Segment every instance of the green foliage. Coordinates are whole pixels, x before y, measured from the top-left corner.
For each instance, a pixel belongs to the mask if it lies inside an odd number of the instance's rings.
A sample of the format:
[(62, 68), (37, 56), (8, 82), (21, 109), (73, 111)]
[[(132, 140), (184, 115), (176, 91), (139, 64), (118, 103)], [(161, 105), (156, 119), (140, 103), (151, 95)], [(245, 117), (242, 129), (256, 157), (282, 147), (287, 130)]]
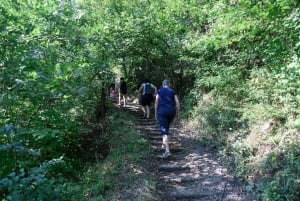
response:
[[(53, 171), (74, 175), (75, 169), (81, 167), (82, 160), (81, 153), (87, 146), (82, 144), (83, 136), (93, 137), (98, 130), (103, 136), (97, 137), (91, 150), (95, 150), (109, 141), (107, 131), (103, 129), (104, 120), (98, 128), (93, 127), (94, 120), (104, 116), (106, 104), (105, 95), (107, 83), (111, 81), (114, 68), (128, 80), (131, 88), (135, 88), (141, 80), (147, 77), (159, 86), (164, 78), (170, 79), (178, 93), (183, 106), (190, 118), (194, 118), (201, 127), (201, 136), (219, 145), (227, 145), (224, 149), (232, 152), (238, 172), (251, 175), (253, 158), (262, 157), (261, 153), (264, 146), (268, 147), (278, 142), (285, 144), (297, 137), (299, 129), (300, 48), (299, 35), (299, 2), (294, 0), (230, 1), (166, 0), (116, 1), (106, 0), (99, 2), (94, 0), (76, 1), (43, 0), (39, 1), (2, 0), (0, 4), (0, 59), (0, 116), (0, 149), (1, 177), (8, 177), (13, 171), (16, 176), (22, 170), (27, 172), (44, 162), (64, 156), (64, 165), (56, 165)], [(289, 168), (293, 168), (296, 156), (287, 161), (288, 167), (269, 159), (266, 168), (274, 167), (273, 177), (265, 181), (263, 192), (264, 200), (295, 199), (298, 180), (291, 178)], [(254, 149), (252, 145), (245, 145), (248, 138), (257, 131), (259, 149)], [(143, 145), (143, 141), (128, 145), (128, 152), (139, 150)], [(275, 124), (265, 132), (259, 126), (270, 120), (274, 120)], [(48, 189), (52, 180), (42, 174), (40, 176), (49, 179), (39, 184)], [(116, 161), (122, 162), (123, 151), (117, 151), (114, 156)], [(105, 181), (96, 186), (105, 190)], [(29, 197), (39, 196), (38, 189)], [(288, 156), (293, 153), (292, 149), (285, 152)], [(286, 138), (278, 136), (280, 131)], [(17, 186), (13, 192), (20, 192)], [(133, 160), (140, 161), (136, 155)], [(266, 144), (259, 144), (263, 139)]]
[[(153, 191), (156, 187), (153, 181), (154, 179), (145, 175), (140, 176), (145, 170), (140, 169), (141, 164), (146, 162), (142, 159), (151, 155), (151, 151), (146, 139), (136, 133), (133, 126), (135, 120), (123, 112), (113, 109), (108, 112), (109, 125), (107, 124), (110, 136), (109, 140), (110, 148), (110, 154), (103, 160), (98, 160), (94, 166), (89, 166), (80, 177), (80, 187), (77, 182), (69, 183), (66, 189), (66, 193), (65, 198), (72, 200), (114, 200), (118, 198), (110, 197), (113, 194), (117, 194), (118, 192), (122, 192), (122, 187), (127, 185), (131, 186), (133, 192), (137, 192), (136, 196), (141, 200), (152, 200), (146, 198), (151, 195), (138, 193), (137, 188), (141, 188)], [(153, 185), (146, 184), (148, 183)]]
[[(188, 61), (198, 68), (193, 70), (196, 74), (195, 81), (184, 102), (191, 117), (197, 119), (201, 128), (199, 134), (202, 140), (209, 140), (209, 144), (224, 149), (220, 151), (235, 164), (237, 174), (245, 179), (254, 175), (259, 171), (263, 171), (267, 167), (258, 167), (257, 161), (263, 160), (266, 147), (271, 147), (269, 151), (277, 150), (274, 145), (279, 143), (283, 146), (297, 138), (297, 133), (299, 114), (299, 41), (299, 13), (299, 2), (292, 1), (215, 1), (211, 3), (207, 2), (204, 7), (209, 9), (197, 9), (203, 15), (200, 26), (204, 27), (201, 32), (189, 29), (189, 36), (185, 42), (184, 61)], [(276, 167), (268, 180), (260, 181), (264, 184), (261, 190), (264, 200), (296, 200), (298, 193), (297, 186), (298, 181), (294, 174), (287, 174), (289, 168), (294, 169), (294, 164), (287, 162), (287, 166), (282, 166), (280, 161), (276, 162), (271, 160), (270, 165)], [(248, 189), (255, 190), (253, 180)], [(190, 18), (191, 22), (200, 22), (195, 18)], [(291, 154), (292, 150), (288, 149), (285, 154)], [(189, 7), (190, 13), (195, 8)], [(233, 127), (232, 132), (226, 129)], [(296, 162), (296, 157), (290, 160)]]
[(20, 169), (20, 171), (11, 173), (5, 178), (0, 180), (0, 191), (3, 197), (1, 198), (4, 200), (60, 200), (61, 194), (61, 189), (62, 181), (59, 182), (54, 179), (50, 179), (46, 176), (51, 167), (63, 162), (62, 158), (45, 162), (39, 167), (32, 168), (28, 170)]
[(206, 125), (210, 128), (211, 128), (213, 132), (222, 132), (227, 131), (234, 130), (240, 127), (242, 125), (238, 122), (240, 114), (234, 109), (236, 107), (233, 105), (228, 105), (226, 106), (221, 103), (214, 103), (213, 105), (206, 110), (202, 111), (201, 112), (201, 113), (204, 117), (206, 121)]
[[(88, 23), (90, 15), (74, 1), (68, 1), (62, 2), (54, 0), (46, 1), (13, 1), (5, 0), (0, 3), (1, 16), (0, 53), (1, 60), (0, 65), (0, 111), (1, 115), (0, 122), (1, 133), (0, 138), (0, 160), (1, 166), (0, 177), (4, 178), (1, 187), (1, 199), (16, 200), (60, 200), (62, 196), (63, 183), (66, 177), (74, 180), (76, 172), (83, 167), (82, 158), (82, 152), (86, 151), (81, 147), (81, 134), (88, 131), (88, 122), (96, 117), (96, 106), (99, 102), (104, 108), (106, 102), (100, 102), (101, 98), (105, 98), (101, 92), (112, 75), (108, 66), (108, 60), (104, 59), (108, 51), (100, 51), (106, 48), (106, 41), (100, 36), (90, 35), (91, 31), (95, 32), (96, 26), (83, 29), (81, 25)], [(49, 167), (45, 168), (43, 164), (48, 163), (63, 156), (65, 162)], [(90, 145), (91, 149), (99, 145)]]
[(299, 143), (295, 143), (289, 147), (285, 150), (277, 153), (271, 153), (265, 161), (263, 170), (269, 174), (274, 175), (273, 178), (268, 177), (266, 178), (267, 182), (263, 185), (263, 193), (262, 195), (265, 200), (272, 200), (276, 201), (283, 200), (289, 200), (294, 201), (298, 200), (300, 195), (299, 191), (300, 183), (299, 175), (300, 169), (300, 160)]

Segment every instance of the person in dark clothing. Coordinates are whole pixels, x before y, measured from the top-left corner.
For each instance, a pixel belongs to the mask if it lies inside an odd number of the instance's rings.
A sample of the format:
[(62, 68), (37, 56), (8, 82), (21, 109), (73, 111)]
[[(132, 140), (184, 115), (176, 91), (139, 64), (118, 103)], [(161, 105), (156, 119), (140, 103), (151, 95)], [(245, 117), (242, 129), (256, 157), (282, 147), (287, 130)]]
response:
[(127, 88), (127, 84), (124, 79), (123, 77), (120, 78), (119, 93), (119, 104), (117, 105), (121, 106), (121, 99), (123, 99), (123, 102), (125, 108), (126, 106), (126, 102)]
[(168, 157), (171, 155), (169, 147), (169, 141), (168, 137), (169, 133), (169, 129), (170, 125), (176, 115), (179, 119), (179, 115), (180, 105), (178, 97), (173, 89), (170, 88), (170, 84), (168, 80), (164, 80), (162, 83), (162, 88), (158, 90), (155, 101), (155, 118), (159, 121), (160, 129), (161, 133), (163, 137), (163, 142), (162, 142), (164, 149), (165, 147), (165, 152), (163, 153), (163, 157)]
[(141, 98), (141, 100), (142, 110), (144, 114), (143, 118), (145, 118), (149, 119), (150, 115), (150, 106), (154, 98), (154, 96), (157, 92), (157, 90), (156, 86), (151, 83), (149, 79), (145, 79), (144, 83), (142, 83), (140, 87), (138, 92), (142, 95)]

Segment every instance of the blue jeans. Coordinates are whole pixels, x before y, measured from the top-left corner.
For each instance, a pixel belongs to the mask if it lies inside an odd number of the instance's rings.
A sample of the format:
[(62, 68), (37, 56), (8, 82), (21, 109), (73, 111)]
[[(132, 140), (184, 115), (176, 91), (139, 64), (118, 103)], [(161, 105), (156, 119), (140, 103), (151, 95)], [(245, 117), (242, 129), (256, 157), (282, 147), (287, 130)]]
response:
[(157, 114), (160, 126), (161, 133), (164, 135), (168, 135), (169, 133), (169, 127), (174, 118), (176, 114), (176, 110), (174, 107), (173, 109), (169, 108), (158, 108), (158, 112)]

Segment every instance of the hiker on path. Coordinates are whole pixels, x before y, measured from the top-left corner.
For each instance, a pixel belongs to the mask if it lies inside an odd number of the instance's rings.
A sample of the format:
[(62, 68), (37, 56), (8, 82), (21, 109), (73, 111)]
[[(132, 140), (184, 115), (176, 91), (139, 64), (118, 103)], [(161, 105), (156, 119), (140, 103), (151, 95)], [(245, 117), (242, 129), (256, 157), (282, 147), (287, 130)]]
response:
[(124, 79), (123, 77), (120, 78), (119, 93), (119, 101), (118, 105), (121, 106), (121, 98), (123, 101), (124, 107), (126, 107), (126, 102), (127, 88), (127, 84)]
[(109, 87), (109, 94), (111, 99), (116, 100), (117, 96), (116, 88), (115, 87), (115, 83), (112, 82)]
[(170, 88), (170, 83), (167, 79), (162, 82), (162, 88), (158, 90), (155, 101), (155, 117), (159, 122), (161, 134), (163, 135), (163, 142), (162, 142), (164, 149), (165, 147), (165, 152), (163, 153), (163, 157), (167, 157), (171, 155), (169, 147), (169, 141), (168, 137), (169, 133), (169, 129), (170, 125), (176, 115), (179, 119), (179, 115), (180, 105), (178, 97), (173, 89)]
[(145, 118), (149, 119), (150, 117), (150, 106), (154, 98), (154, 96), (157, 92), (157, 90), (156, 86), (151, 83), (149, 79), (145, 79), (144, 83), (142, 83), (138, 91), (139, 94), (142, 94), (141, 99), (142, 110), (144, 114), (143, 118)]

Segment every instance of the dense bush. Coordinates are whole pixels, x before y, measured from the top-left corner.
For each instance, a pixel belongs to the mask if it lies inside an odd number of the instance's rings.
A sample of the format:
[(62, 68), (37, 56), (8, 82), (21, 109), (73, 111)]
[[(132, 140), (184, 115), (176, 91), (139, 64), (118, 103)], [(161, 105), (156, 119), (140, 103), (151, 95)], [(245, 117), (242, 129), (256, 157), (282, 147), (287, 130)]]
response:
[[(79, 170), (84, 167), (83, 157), (85, 149), (81, 146), (82, 134), (92, 132), (97, 117), (96, 104), (105, 107), (105, 98), (101, 92), (111, 78), (112, 74), (106, 65), (108, 61), (102, 58), (107, 52), (101, 52), (104, 42), (98, 37), (89, 35), (95, 31), (95, 27), (82, 28), (83, 24), (88, 23), (90, 15), (82, 16), (78, 4), (72, 1), (63, 2), (54, 0), (46, 1), (15, 1), (5, 0), (0, 3), (1, 18), (0, 51), (0, 90), (0, 111), (1, 115), (0, 122), (0, 200), (59, 200), (62, 195), (63, 185), (67, 180), (76, 179)], [(99, 146), (98, 144), (89, 146), (93, 148)], [(103, 128), (98, 136), (102, 136)]]
[[(221, 153), (235, 165), (235, 173), (249, 182), (247, 189), (262, 191), (262, 200), (295, 200), (299, 199), (298, 189), (299, 185), (297, 174), (299, 165), (298, 157), (294, 157), (288, 162), (282, 158), (282, 160), (270, 160), (274, 154), (279, 153), (277, 149), (284, 149), (284, 156), (294, 155), (294, 149), (288, 145), (292, 142), (299, 147), (299, 128), (297, 128), (300, 110), (299, 103), (300, 66), (299, 61), (299, 22), (299, 3), (295, 1), (266, 1), (262, 2), (244, 1), (232, 1), (227, 3), (220, 1), (216, 1), (212, 4), (206, 4), (210, 9), (204, 10), (199, 8), (199, 12), (205, 13), (205, 28), (204, 32), (192, 34), (188, 50), (192, 53), (184, 58), (198, 66), (196, 79), (192, 89), (186, 97), (185, 103), (190, 110), (189, 115), (199, 120), (199, 135), (203, 141), (209, 140), (209, 144), (219, 148)], [(262, 166), (260, 161), (267, 161), (268, 166)], [(271, 166), (277, 167), (265, 172)], [(254, 181), (249, 178), (258, 178)], [(267, 179), (257, 179), (267, 177)]]
[(288, 200), (295, 201), (299, 199), (300, 195), (299, 191), (300, 187), (300, 181), (298, 177), (300, 170), (300, 152), (298, 143), (293, 143), (291, 146), (286, 148), (286, 150), (282, 150), (277, 153), (270, 154), (266, 160), (263, 165), (263, 172), (267, 175), (265, 179), (266, 181), (263, 187), (263, 197), (267, 200)]

